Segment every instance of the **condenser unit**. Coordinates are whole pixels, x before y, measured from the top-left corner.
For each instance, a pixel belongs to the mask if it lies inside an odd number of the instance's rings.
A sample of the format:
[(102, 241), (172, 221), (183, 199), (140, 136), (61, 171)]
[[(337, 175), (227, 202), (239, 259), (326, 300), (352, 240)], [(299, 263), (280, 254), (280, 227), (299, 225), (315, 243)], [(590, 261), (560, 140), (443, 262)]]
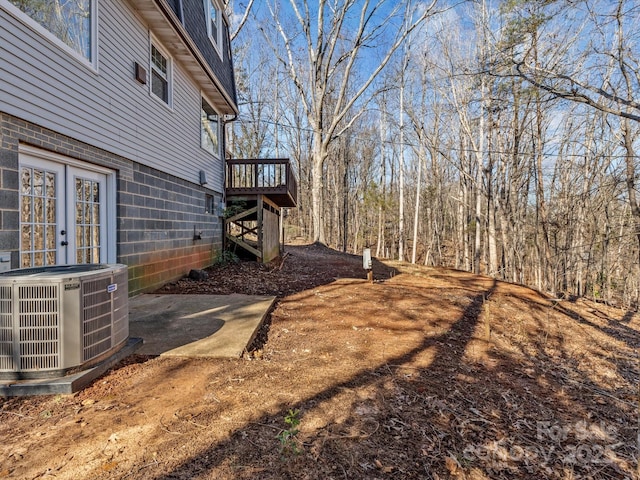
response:
[(81, 370), (97, 363), (113, 354), (126, 344), (129, 334), (128, 303), (128, 279), (127, 266), (120, 264), (81, 264), (26, 268), (0, 273), (0, 379), (43, 378), (62, 375), (74, 370)]

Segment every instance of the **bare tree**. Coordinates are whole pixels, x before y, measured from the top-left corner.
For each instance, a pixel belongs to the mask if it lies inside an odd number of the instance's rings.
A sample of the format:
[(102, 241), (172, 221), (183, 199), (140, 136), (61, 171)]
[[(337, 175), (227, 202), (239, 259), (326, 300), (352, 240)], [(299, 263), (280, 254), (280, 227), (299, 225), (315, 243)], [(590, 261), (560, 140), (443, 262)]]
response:
[[(248, 0), (248, 4), (240, 4), (239, 7), (244, 10), (244, 11), (239, 18), (236, 25), (233, 25), (233, 29), (230, 34), (230, 41), (233, 43), (246, 23), (250, 15), (254, 0)], [(234, 0), (225, 0), (225, 10), (228, 16), (233, 16), (236, 14), (235, 9)]]
[[(519, 53), (503, 57), (503, 64), (511, 65), (513, 72), (537, 88), (550, 94), (559, 99), (570, 101), (607, 114), (619, 119), (619, 132), (625, 151), (627, 195), (634, 221), (638, 243), (640, 247), (640, 205), (637, 200), (635, 183), (637, 157), (634, 146), (640, 119), (640, 44), (637, 34), (637, 22), (640, 6), (636, 1), (620, 0), (613, 2), (598, 0), (585, 0), (573, 3), (536, 0), (528, 2), (513, 2), (510, 12), (511, 28), (510, 46), (517, 45), (516, 49), (505, 50)], [(541, 56), (537, 32), (544, 26), (549, 40)], [(565, 21), (560, 26), (552, 21), (560, 13), (563, 19), (571, 19), (573, 23), (569, 29)], [(637, 261), (640, 263), (640, 248)]]
[[(272, 46), (275, 56), (285, 67), (290, 79), (298, 91), (310, 125), (313, 131), (312, 177), (313, 240), (325, 243), (322, 202), (323, 171), (331, 143), (343, 134), (363, 112), (374, 81), (389, 62), (406, 37), (433, 13), (436, 1), (417, 9), (409, 1), (395, 2), (380, 0), (373, 4), (368, 0), (320, 0), (311, 9), (308, 0), (299, 1), (290, 0), (290, 8), (299, 29), (294, 32), (285, 25), (284, 9), (276, 9), (272, 1), (267, 3), (280, 38), (280, 43), (267, 34), (265, 38)], [(371, 64), (371, 58), (367, 58), (364, 51), (374, 46), (383, 55), (377, 61), (373, 69), (364, 67)], [(384, 41), (384, 35), (392, 35), (390, 43)], [(330, 95), (332, 99), (330, 108), (327, 100)], [(302, 47), (304, 55), (297, 55)], [(404, 18), (412, 19), (405, 23)]]

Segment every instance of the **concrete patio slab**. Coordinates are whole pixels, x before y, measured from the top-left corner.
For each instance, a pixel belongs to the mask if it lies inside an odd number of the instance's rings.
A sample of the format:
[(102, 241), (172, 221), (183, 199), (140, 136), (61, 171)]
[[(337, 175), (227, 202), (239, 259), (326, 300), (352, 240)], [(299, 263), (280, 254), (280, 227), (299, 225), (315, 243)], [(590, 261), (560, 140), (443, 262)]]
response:
[(228, 295), (169, 295), (145, 294), (130, 299), (130, 336), (143, 338), (144, 343), (137, 353), (149, 355), (239, 358), (250, 344), (275, 301), (275, 296), (253, 296), (236, 294)]

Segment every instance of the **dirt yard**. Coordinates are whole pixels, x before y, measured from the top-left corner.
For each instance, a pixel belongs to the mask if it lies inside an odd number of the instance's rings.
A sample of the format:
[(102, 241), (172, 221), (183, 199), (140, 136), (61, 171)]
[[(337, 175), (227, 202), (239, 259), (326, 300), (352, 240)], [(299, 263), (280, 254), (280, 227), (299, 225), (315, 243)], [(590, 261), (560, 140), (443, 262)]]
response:
[(126, 479), (638, 479), (640, 315), (582, 300), (554, 302), (533, 290), (457, 271), (375, 262), (375, 284), (367, 284), (360, 259), (316, 246), (289, 246), (283, 263), (264, 266), (246, 262), (211, 268), (209, 281), (182, 280), (161, 290), (167, 293), (228, 293), (273, 294), (280, 297), (254, 349), (239, 360), (217, 360), (132, 357), (76, 395), (0, 399), (0, 478)]

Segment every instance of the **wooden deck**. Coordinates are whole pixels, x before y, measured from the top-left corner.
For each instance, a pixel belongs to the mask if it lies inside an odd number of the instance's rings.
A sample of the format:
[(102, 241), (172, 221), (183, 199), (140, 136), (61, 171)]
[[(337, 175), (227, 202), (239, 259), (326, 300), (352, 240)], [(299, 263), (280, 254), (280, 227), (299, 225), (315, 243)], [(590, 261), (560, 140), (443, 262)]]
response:
[(234, 250), (238, 247), (255, 256), (258, 261), (269, 262), (281, 253), (282, 208), (297, 207), (297, 181), (288, 159), (227, 159), (226, 194), (228, 216), (225, 220), (225, 235), (227, 247)]
[(239, 197), (252, 198), (262, 195), (268, 198), (279, 207), (295, 207), (297, 203), (297, 181), (288, 159), (227, 159), (226, 192), (227, 198)]

